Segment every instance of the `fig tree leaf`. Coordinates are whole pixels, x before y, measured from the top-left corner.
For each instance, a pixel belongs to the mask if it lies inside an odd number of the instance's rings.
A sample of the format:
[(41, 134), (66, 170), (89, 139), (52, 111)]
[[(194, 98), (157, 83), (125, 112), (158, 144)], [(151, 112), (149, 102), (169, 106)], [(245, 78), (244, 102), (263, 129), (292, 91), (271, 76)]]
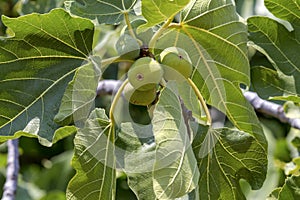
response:
[(241, 189), (239, 182), (240, 179), (245, 179), (251, 185), (252, 189), (258, 189), (263, 185), (267, 171), (267, 153), (264, 146), (263, 146), (251, 135), (245, 132), (226, 128), (216, 129), (212, 129), (208, 127), (200, 127), (198, 133), (193, 141), (193, 150), (198, 162), (198, 166), (200, 171), (199, 188), (199, 199), (246, 199)]
[[(248, 18), (248, 27), (250, 34), (250, 38), (255, 44), (259, 46), (264, 50), (267, 57), (271, 62), (276, 70), (294, 79), (294, 83), (293, 87), (296, 89), (296, 93), (299, 94), (300, 92), (300, 62), (298, 50), (300, 47), (299, 29), (300, 25), (300, 18), (295, 14), (300, 13), (299, 9), (293, 13), (286, 12), (287, 16), (294, 14), (297, 18), (293, 21), (292, 25), (294, 29), (293, 31), (288, 31), (283, 25), (276, 21), (272, 19), (265, 17), (252, 17)], [(292, 3), (285, 5), (288, 6), (294, 3), (293, 1), (289, 1)]]
[(180, 24), (172, 24), (159, 39), (156, 44), (157, 54), (162, 50), (170, 46), (177, 46), (186, 50), (190, 57), (194, 68), (192, 76), (192, 80), (197, 86), (207, 103), (215, 107), (227, 115), (230, 120), (237, 128), (253, 135), (262, 143), (266, 143), (263, 133), (255, 113), (251, 105), (245, 99), (240, 88), (240, 84), (250, 85), (250, 69), (247, 54), (247, 32), (246, 25), (241, 22), (233, 4), (230, 0), (224, 1), (193, 0), (182, 13), (182, 20)]
[(278, 200), (283, 200), (287, 199), (291, 200), (295, 200), (300, 198), (300, 192), (299, 194), (300, 186), (300, 176), (296, 176), (294, 175), (292, 176), (287, 178), (284, 185), (280, 191), (279, 193)]
[(126, 173), (128, 180), (128, 184), (129, 186), (139, 199), (143, 200), (150, 199), (156, 199), (156, 197), (153, 188), (153, 173), (152, 175), (154, 160), (155, 162), (155, 147), (154, 138), (152, 130), (152, 125), (143, 125), (127, 122), (129, 123), (122, 123), (120, 128), (117, 133), (118, 137), (115, 144), (116, 150), (117, 167), (122, 169)]
[[(246, 46), (247, 38), (247, 32), (246, 25), (241, 21), (239, 16), (235, 10), (235, 6), (233, 4), (231, 0), (218, 1), (214, 0), (213, 1), (207, 0), (192, 0), (190, 4), (183, 10), (181, 17), (181, 22), (190, 26), (194, 28), (205, 29), (201, 31), (212, 33), (210, 35), (215, 37), (220, 36), (222, 40), (226, 43), (230, 44), (236, 48), (239, 48), (242, 52), (237, 54), (237, 55), (242, 57), (244, 61), (243, 55), (239, 55), (242, 53), (246, 54), (247, 50), (247, 44)], [(246, 68), (241, 71), (245, 74)]]
[(295, 81), (293, 77), (291, 76), (284, 75), (284, 74), (275, 70), (262, 66), (255, 66), (251, 68), (252, 85), (254, 89), (259, 95), (260, 97), (264, 99), (268, 99), (273, 97), (276, 96), (297, 95), (297, 92), (295, 86)]
[(72, 80), (74, 74), (78, 67), (89, 61), (88, 57), (92, 49), (94, 26), (90, 20), (70, 16), (67, 12), (62, 9), (54, 9), (50, 13), (44, 14), (32, 14), (16, 18), (3, 17), (3, 22), (13, 34), (5, 38), (0, 38), (0, 136), (10, 136), (19, 137), (13, 134), (18, 131), (23, 131), (27, 125), (32, 127), (26, 129), (28, 130), (35, 129), (26, 133), (40, 138), (51, 143), (55, 130), (60, 126), (53, 121), (55, 114), (56, 115), (67, 84)]
[(70, 123), (75, 123), (75, 125), (81, 127), (83, 122), (88, 118), (89, 114), (92, 109), (94, 105), (94, 101), (97, 94), (96, 93), (97, 87), (101, 76), (100, 65), (100, 59), (91, 56), (88, 63), (78, 68), (74, 76), (72, 81), (68, 84), (67, 88), (62, 100), (58, 114), (55, 116), (54, 120), (58, 123), (63, 125), (67, 125)]
[(153, 126), (153, 132), (155, 139), (156, 146), (155, 155), (155, 159), (153, 171), (153, 186), (157, 199), (173, 199), (178, 198), (190, 192), (196, 188), (199, 177), (199, 172), (196, 164), (196, 160), (193, 153), (187, 129), (182, 113), (180, 102), (178, 96), (178, 91), (176, 91), (176, 85), (168, 83), (166, 88), (162, 92), (158, 102), (154, 110), (152, 122)]
[(265, 0), (264, 3), (267, 8), (277, 17), (290, 22), (293, 24), (299, 24), (300, 15), (299, 4), (299, 0)]
[(124, 13), (129, 13), (134, 14), (133, 9), (134, 5), (136, 4), (137, 0), (73, 0), (71, 1), (66, 1), (65, 3), (67, 10), (69, 10), (72, 14), (87, 18), (92, 19), (92, 20), (97, 19), (99, 23), (110, 24), (119, 24), (124, 18)]
[(147, 23), (138, 28), (141, 29), (151, 27), (163, 22), (169, 18), (173, 16), (185, 7), (190, 1), (191, 0), (142, 0), (142, 15), (144, 16), (147, 21)]
[(116, 175), (115, 174), (114, 138), (114, 134), (113, 129), (103, 109), (95, 109), (91, 114), (84, 127), (78, 130), (74, 140), (74, 156), (71, 164), (76, 171), (76, 173), (69, 183), (66, 194), (68, 200), (83, 199), (98, 199), (109, 200), (114, 199), (115, 189), (116, 185), (115, 180)]

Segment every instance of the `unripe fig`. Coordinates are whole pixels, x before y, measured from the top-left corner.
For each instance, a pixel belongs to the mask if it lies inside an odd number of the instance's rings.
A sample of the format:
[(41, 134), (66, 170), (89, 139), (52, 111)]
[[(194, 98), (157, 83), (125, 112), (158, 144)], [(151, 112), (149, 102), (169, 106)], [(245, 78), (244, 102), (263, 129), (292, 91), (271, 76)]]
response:
[(128, 82), (124, 88), (124, 95), (127, 100), (131, 103), (135, 105), (139, 105), (144, 106), (150, 105), (156, 98), (156, 88), (152, 88), (152, 89), (144, 91), (137, 90), (129, 83)]
[(116, 48), (118, 53), (120, 57), (125, 59), (134, 60), (139, 56), (140, 52), (140, 48), (138, 42), (134, 38), (127, 34), (123, 34), (119, 39), (116, 44)]
[(189, 56), (185, 50), (177, 47), (169, 47), (164, 50), (160, 55), (160, 60), (163, 65), (164, 71), (164, 78), (167, 80), (178, 80), (182, 79), (182, 75), (185, 79), (186, 78), (190, 77), (191, 74), (193, 69), (191, 61), (189, 57)]
[(158, 62), (153, 59), (149, 57), (143, 57), (134, 62), (133, 64), (129, 70), (128, 73), (128, 79), (131, 85), (136, 89), (142, 91), (150, 90), (151, 89), (156, 88), (157, 84), (161, 81), (163, 74), (163, 70), (161, 66)]

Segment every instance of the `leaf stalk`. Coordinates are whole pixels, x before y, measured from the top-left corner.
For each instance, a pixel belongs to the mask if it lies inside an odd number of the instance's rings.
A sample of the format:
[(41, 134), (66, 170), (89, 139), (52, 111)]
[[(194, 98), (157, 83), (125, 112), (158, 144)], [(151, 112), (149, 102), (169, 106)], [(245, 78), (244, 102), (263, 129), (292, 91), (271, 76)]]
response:
[(122, 84), (118, 90), (115, 96), (111, 105), (110, 111), (109, 112), (109, 116), (111, 120), (112, 125), (114, 126), (115, 122), (114, 118), (114, 114), (113, 113), (117, 104), (118, 100), (120, 97), (125, 87), (128, 82), (128, 79), (126, 79)]
[(165, 23), (158, 29), (158, 31), (154, 34), (149, 43), (149, 48), (152, 49), (153, 49), (156, 43), (156, 42), (158, 39), (162, 34), (167, 27), (168, 29), (168, 27), (171, 23), (173, 20), (175, 16), (174, 14), (173, 16), (169, 17)]
[(201, 94), (201, 93), (197, 87), (194, 83), (189, 77), (188, 79), (187, 79), (190, 86), (191, 86), (199, 100), (201, 105), (202, 105), (203, 108), (206, 115), (207, 121), (207, 125), (209, 125), (209, 127), (212, 123), (212, 119), (208, 108), (202, 95)]
[(124, 16), (125, 22), (128, 28), (129, 34), (135, 39), (136, 39), (140, 47), (141, 46), (143, 45), (142, 41), (139, 40), (136, 36), (131, 25), (129, 17), (128, 12), (124, 12)]

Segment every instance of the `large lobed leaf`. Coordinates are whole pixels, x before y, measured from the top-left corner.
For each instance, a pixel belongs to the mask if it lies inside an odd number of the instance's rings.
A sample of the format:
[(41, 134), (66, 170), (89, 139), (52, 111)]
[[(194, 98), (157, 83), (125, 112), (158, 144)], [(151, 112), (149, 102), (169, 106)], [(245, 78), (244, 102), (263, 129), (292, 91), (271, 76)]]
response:
[[(299, 0), (266, 0), (265, 4), (267, 7), (275, 16), (288, 21), (294, 30), (290, 31), (282, 24), (273, 19), (266, 17), (252, 17), (248, 19), (248, 27), (250, 34), (250, 39), (257, 45), (260, 52), (264, 54), (272, 64), (274, 69), (272, 73), (276, 76), (279, 76), (282, 82), (280, 87), (273, 88), (275, 95), (280, 96), (278, 95), (284, 96), (288, 95), (299, 96), (300, 92), (300, 78), (300, 59), (299, 55), (300, 41), (300, 11), (299, 7), (300, 3)], [(257, 87), (267, 85), (277, 85), (277, 79), (273, 78), (269, 78), (263, 85), (258, 84), (256, 79), (253, 80)], [(269, 74), (270, 69), (265, 70), (261, 67), (260, 70), (263, 74)], [(259, 68), (255, 68), (256, 71)], [(262, 93), (264, 91), (258, 91)]]
[(73, 0), (71, 1), (66, 1), (66, 7), (71, 13), (76, 15), (94, 20), (95, 19), (97, 19), (99, 23), (112, 24), (119, 24), (124, 18), (124, 13), (133, 13), (133, 8), (137, 1), (138, 0)]
[(185, 123), (180, 103), (178, 96), (178, 92), (173, 82), (167, 84), (167, 86), (162, 92), (153, 114), (152, 125), (153, 123), (153, 132), (155, 139), (156, 146), (155, 153), (155, 160), (153, 168), (153, 186), (157, 199), (172, 199), (181, 197), (195, 189), (197, 185), (199, 177), (199, 172), (197, 166), (195, 157), (193, 153), (188, 132), (189, 127)]
[[(8, 27), (9, 37), (0, 39), (0, 136), (13, 136), (15, 132), (21, 131), (19, 135), (29, 133), (41, 137), (45, 145), (50, 145), (53, 139), (54, 131), (60, 126), (53, 121), (57, 112), (67, 84), (71, 81), (75, 71), (79, 67), (84, 63), (90, 62), (88, 57), (92, 49), (94, 26), (89, 20), (72, 17), (62, 9), (55, 9), (47, 14), (32, 14), (16, 18), (11, 18), (3, 17), (3, 23)], [(1, 137), (2, 141), (7, 137)], [(68, 134), (65, 129), (64, 134)]]
[(72, 161), (72, 165), (76, 171), (76, 174), (69, 183), (67, 190), (67, 200), (73, 200), (96, 199), (107, 200), (114, 199), (115, 191), (115, 166), (114, 143), (114, 131), (103, 109), (96, 109), (91, 114), (84, 127), (78, 131), (74, 140), (75, 148), (74, 156)]
[(216, 129), (211, 129), (207, 127), (199, 127), (198, 133), (195, 138), (193, 144), (193, 149), (198, 161), (198, 165), (200, 172), (199, 189), (198, 193), (199, 195), (199, 199), (238, 199), (236, 200), (246, 199), (242, 191), (239, 183), (240, 179), (244, 179), (250, 183), (252, 189), (259, 189), (264, 182), (267, 168), (267, 162), (265, 148), (250, 134), (240, 131), (226, 128)]

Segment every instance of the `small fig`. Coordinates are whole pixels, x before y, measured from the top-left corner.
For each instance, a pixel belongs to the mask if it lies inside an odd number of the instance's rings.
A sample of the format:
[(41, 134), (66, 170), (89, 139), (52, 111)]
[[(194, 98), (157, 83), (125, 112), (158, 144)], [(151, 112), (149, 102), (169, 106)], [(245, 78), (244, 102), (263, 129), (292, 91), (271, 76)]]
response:
[(164, 71), (164, 78), (167, 80), (181, 80), (183, 75), (184, 78), (189, 78), (191, 74), (193, 69), (191, 61), (189, 56), (185, 50), (177, 47), (169, 47), (162, 51), (160, 55), (160, 60), (163, 65)]
[(156, 88), (157, 84), (161, 81), (163, 74), (163, 70), (160, 64), (152, 58), (148, 57), (143, 57), (134, 62), (133, 64), (129, 70), (128, 73), (128, 79), (131, 85), (137, 90), (144, 91)]
[(137, 90), (129, 83), (127, 83), (124, 89), (124, 95), (127, 100), (131, 103), (135, 105), (146, 106), (151, 104), (156, 98), (156, 88), (153, 88), (149, 90), (143, 91)]

